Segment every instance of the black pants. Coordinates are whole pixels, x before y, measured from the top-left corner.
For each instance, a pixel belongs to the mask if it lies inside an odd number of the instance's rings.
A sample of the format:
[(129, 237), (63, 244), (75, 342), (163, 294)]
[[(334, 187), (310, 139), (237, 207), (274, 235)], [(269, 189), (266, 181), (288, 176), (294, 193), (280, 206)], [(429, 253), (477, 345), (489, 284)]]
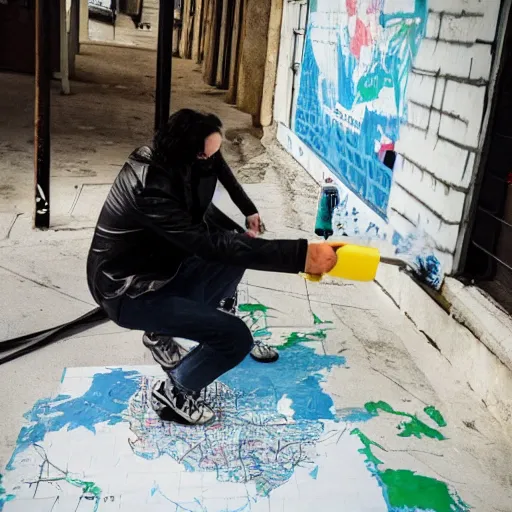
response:
[(240, 363), (250, 351), (253, 345), (252, 334), (244, 322), (235, 316), (217, 309), (219, 302), (224, 298), (233, 296), (244, 273), (244, 269), (206, 261), (193, 257), (185, 261), (174, 279), (159, 292), (149, 293), (135, 299), (125, 297), (121, 299), (118, 323), (123, 327), (188, 339), (200, 343), (169, 374), (175, 383), (186, 392), (198, 392), (220, 376)]

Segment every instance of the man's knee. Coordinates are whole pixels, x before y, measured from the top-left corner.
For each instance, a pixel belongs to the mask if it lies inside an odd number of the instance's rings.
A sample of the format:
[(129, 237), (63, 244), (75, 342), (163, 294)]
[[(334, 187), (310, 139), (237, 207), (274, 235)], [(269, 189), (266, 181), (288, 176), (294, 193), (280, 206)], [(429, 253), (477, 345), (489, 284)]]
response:
[(231, 339), (231, 353), (233, 358), (242, 361), (250, 352), (253, 346), (253, 338), (250, 330), (243, 321), (237, 318), (235, 323), (233, 323), (233, 327)]

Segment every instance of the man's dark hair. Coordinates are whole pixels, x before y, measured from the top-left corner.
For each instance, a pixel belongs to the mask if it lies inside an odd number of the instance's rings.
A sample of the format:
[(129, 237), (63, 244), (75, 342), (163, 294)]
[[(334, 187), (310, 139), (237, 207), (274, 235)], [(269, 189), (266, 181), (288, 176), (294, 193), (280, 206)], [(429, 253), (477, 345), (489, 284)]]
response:
[(155, 162), (161, 165), (165, 165), (168, 163), (189, 164), (193, 162), (199, 153), (204, 151), (205, 138), (214, 133), (221, 133), (222, 127), (222, 122), (216, 115), (203, 113), (190, 109), (181, 109), (170, 116), (167, 124), (157, 131), (154, 137), (153, 144), (153, 157)]

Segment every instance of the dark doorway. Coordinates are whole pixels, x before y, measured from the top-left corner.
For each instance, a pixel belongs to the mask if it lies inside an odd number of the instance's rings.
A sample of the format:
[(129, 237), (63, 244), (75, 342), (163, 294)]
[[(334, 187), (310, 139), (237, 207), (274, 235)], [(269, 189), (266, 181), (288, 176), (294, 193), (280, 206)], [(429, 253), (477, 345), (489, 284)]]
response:
[(483, 166), (481, 186), (477, 200), (474, 222), (469, 245), (465, 269), (466, 275), (471, 278), (510, 313), (512, 313), (512, 42), (511, 19), (509, 14), (493, 109), (486, 144), (486, 156)]

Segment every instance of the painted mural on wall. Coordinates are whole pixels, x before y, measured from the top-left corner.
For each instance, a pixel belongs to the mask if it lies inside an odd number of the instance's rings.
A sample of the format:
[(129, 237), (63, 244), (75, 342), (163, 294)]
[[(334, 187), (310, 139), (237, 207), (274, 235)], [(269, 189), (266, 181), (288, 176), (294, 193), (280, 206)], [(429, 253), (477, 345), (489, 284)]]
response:
[(398, 2), (389, 0), (311, 0), (300, 83), (295, 115), (295, 133), (320, 156), (338, 178), (380, 216), (386, 220), (389, 197), (392, 184), (392, 166), (385, 162), (386, 152), (392, 151), (399, 136), (399, 128), (406, 116), (406, 92), (409, 72), (424, 35), (427, 16), (427, 0), (406, 0)]

